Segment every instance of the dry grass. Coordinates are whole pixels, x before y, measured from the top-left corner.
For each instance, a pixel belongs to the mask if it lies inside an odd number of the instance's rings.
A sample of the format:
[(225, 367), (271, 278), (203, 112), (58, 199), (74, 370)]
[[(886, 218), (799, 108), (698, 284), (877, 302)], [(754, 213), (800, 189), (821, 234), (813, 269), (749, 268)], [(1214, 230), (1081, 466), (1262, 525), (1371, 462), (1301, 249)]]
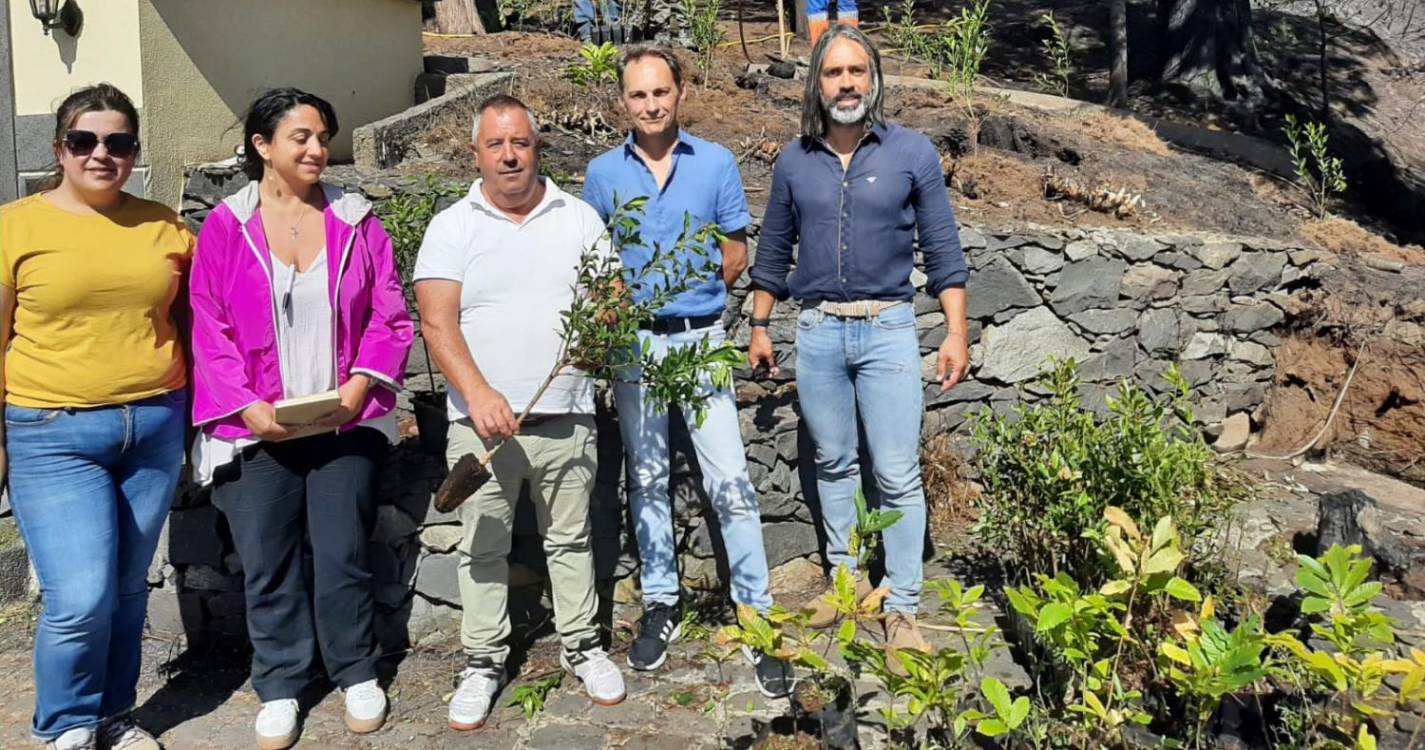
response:
[(1090, 138), (1101, 144), (1116, 145), (1142, 152), (1163, 156), (1169, 156), (1171, 152), (1167, 144), (1158, 137), (1152, 128), (1139, 120), (1105, 113), (1093, 113), (1073, 116), (1061, 120), (1068, 129)]
[(1352, 220), (1336, 217), (1330, 217), (1320, 220), (1304, 222), (1299, 231), (1301, 238), (1323, 249), (1338, 254), (1376, 254), (1413, 264), (1425, 264), (1425, 250), (1417, 246), (1398, 246), (1362, 227)]
[(975, 506), (979, 493), (975, 484), (967, 479), (968, 468), (962, 454), (952, 446), (948, 435), (941, 435), (931, 440), (923, 450), (921, 459), (925, 493), (931, 529), (938, 537), (951, 530), (963, 527), (977, 518)]

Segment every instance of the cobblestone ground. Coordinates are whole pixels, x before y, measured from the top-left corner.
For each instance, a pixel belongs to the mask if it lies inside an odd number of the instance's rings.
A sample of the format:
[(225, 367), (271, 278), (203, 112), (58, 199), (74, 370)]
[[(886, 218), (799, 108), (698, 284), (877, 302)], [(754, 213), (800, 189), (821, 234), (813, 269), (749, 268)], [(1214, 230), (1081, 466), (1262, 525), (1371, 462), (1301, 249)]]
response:
[[(656, 673), (625, 672), (629, 696), (620, 706), (594, 707), (571, 676), (549, 695), (545, 709), (527, 721), (518, 707), (500, 705), (487, 727), (472, 733), (456, 733), (446, 729), (446, 706), (460, 661), (456, 642), (424, 644), (387, 668), (393, 717), (380, 732), (358, 738), (344, 731), (341, 693), (314, 694), (299, 748), (403, 749), (467, 748), (563, 750), (602, 749), (695, 750), (750, 747), (765, 723), (787, 714), (787, 701), (764, 698), (755, 687), (750, 666), (738, 655), (721, 668), (701, 655), (712, 647), (706, 639), (675, 643), (669, 661)], [(139, 720), (171, 750), (210, 750), (252, 747), (252, 725), (259, 703), (248, 682), (245, 656), (230, 652), (178, 653), (175, 644), (149, 640), (145, 645), (145, 667), (140, 688)], [(8, 638), (0, 652), (0, 748), (27, 748), (29, 719), (34, 700), (28, 638)], [(499, 699), (505, 705), (517, 687), (558, 672), (556, 642), (545, 638), (529, 648), (514, 683), (504, 689)], [(861, 737), (866, 748), (881, 748), (884, 736), (875, 723), (875, 708), (885, 701), (868, 682), (861, 687), (866, 702)], [(1013, 686), (1025, 685), (1027, 679), (1002, 651), (991, 669)], [(935, 643), (949, 643), (950, 631), (933, 629), (943, 623), (938, 616), (928, 616), (926, 635)], [(630, 634), (621, 627), (613, 647), (616, 663), (623, 665)], [(945, 576), (946, 568), (933, 563), (927, 567), (927, 577)], [(923, 610), (932, 612), (936, 603), (928, 598)]]

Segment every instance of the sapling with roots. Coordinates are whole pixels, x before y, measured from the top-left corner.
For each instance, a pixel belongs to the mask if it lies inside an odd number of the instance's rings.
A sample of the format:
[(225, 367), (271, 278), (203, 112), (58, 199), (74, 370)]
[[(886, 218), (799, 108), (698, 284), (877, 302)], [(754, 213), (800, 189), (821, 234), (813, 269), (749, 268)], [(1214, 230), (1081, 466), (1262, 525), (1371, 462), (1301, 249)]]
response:
[[(685, 214), (684, 228), (670, 249), (653, 244), (651, 260), (635, 272), (627, 271), (620, 258), (620, 248), (644, 245), (638, 228), (648, 198), (641, 196), (621, 203), (615, 195), (615, 208), (601, 241), (583, 251), (577, 271), (573, 303), (562, 315), (561, 348), (549, 373), (516, 421), (521, 425), (556, 378), (576, 370), (598, 380), (641, 383), (657, 407), (677, 406), (701, 425), (712, 394), (731, 385), (732, 371), (744, 362), (742, 353), (731, 343), (714, 344), (705, 339), (659, 356), (639, 342), (639, 329), (673, 298), (712, 279), (720, 269), (710, 258), (707, 248), (726, 239), (714, 223), (695, 225), (691, 216)], [(455, 508), (490, 479), (489, 461), (510, 440), (501, 441), (482, 456), (468, 454), (459, 459), (434, 497), (434, 506), (443, 513)]]

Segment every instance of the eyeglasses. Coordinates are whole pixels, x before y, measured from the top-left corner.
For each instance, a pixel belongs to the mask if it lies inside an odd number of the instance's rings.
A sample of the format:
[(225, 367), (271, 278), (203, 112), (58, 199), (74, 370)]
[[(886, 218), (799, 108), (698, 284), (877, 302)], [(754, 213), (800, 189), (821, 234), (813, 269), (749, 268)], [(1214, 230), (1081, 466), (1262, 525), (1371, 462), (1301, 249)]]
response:
[[(128, 159), (135, 155), (139, 147), (138, 137), (134, 134), (114, 131), (101, 139), (106, 151), (110, 156), (120, 159)], [(65, 135), (63, 143), (66, 149), (72, 154), (79, 157), (86, 157), (92, 154), (101, 141), (95, 132), (83, 130), (70, 130)]]

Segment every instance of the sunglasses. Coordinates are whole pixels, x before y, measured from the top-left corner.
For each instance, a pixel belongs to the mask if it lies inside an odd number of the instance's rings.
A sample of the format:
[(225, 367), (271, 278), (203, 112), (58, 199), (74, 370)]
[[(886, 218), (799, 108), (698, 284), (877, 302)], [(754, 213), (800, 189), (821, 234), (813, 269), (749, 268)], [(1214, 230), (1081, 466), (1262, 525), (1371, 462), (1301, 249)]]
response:
[[(101, 139), (108, 155), (120, 159), (132, 158), (139, 149), (138, 137), (132, 133), (114, 132)], [(66, 149), (75, 156), (86, 157), (93, 153), (101, 141), (95, 132), (83, 130), (70, 130), (65, 135), (63, 143)]]

